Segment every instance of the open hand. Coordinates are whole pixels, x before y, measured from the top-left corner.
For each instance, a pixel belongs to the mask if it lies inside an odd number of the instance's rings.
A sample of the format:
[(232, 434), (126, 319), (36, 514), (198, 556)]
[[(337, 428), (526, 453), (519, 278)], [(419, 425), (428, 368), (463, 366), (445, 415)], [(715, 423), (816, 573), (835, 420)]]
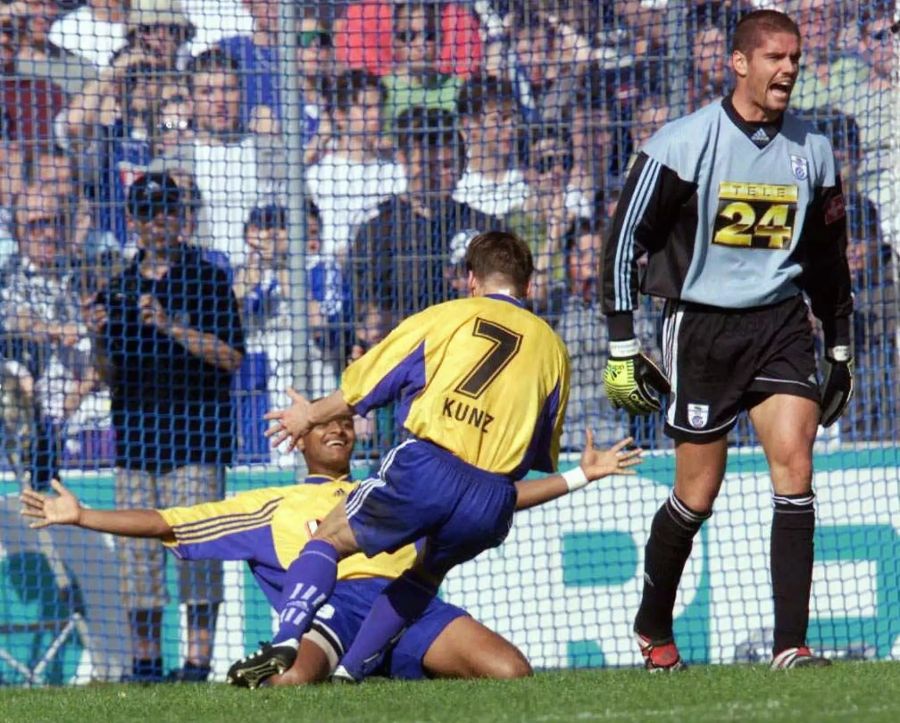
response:
[(24, 489), (19, 497), (23, 507), (19, 514), (25, 517), (32, 518), (36, 521), (28, 523), (30, 528), (37, 529), (53, 525), (74, 525), (79, 523), (81, 508), (79, 501), (58, 479), (52, 479), (50, 484), (59, 496), (49, 496), (31, 489)]
[(267, 413), (264, 418), (276, 423), (265, 431), (265, 435), (271, 438), (272, 447), (278, 447), (284, 442), (289, 440), (288, 452), (296, 448), (301, 438), (308, 433), (312, 425), (310, 421), (311, 402), (290, 387), (286, 392), (294, 403), (288, 408)]
[(635, 475), (636, 471), (630, 468), (642, 463), (642, 448), (625, 449), (635, 441), (630, 437), (626, 438), (605, 450), (596, 450), (593, 445), (593, 432), (587, 428), (585, 447), (580, 458), (580, 466), (591, 481), (613, 474)]

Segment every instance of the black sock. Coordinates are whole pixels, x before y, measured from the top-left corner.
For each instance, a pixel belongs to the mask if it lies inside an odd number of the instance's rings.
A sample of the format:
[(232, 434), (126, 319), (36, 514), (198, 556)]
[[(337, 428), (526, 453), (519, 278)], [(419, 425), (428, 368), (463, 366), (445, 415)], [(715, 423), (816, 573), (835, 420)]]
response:
[(770, 549), (775, 621), (773, 654), (777, 654), (786, 649), (805, 645), (809, 614), (809, 607), (813, 562), (813, 538), (815, 525), (814, 492), (795, 495), (773, 495), (774, 509)]
[(161, 682), (163, 675), (163, 660), (161, 656), (156, 658), (137, 658), (133, 660), (132, 676), (136, 682)]
[(691, 551), (693, 539), (704, 521), (711, 516), (711, 512), (700, 513), (690, 509), (672, 491), (653, 519), (650, 536), (645, 548), (644, 584), (641, 603), (635, 622), (635, 631), (655, 641), (662, 641), (672, 638), (673, 610), (678, 586), (684, 568)]

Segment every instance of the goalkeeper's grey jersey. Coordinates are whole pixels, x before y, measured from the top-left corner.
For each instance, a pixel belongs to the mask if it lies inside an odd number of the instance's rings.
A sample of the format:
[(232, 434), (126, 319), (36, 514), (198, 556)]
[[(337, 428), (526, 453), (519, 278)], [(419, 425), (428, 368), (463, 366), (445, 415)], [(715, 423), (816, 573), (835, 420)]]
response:
[(806, 292), (812, 301), (814, 311), (827, 325), (836, 317), (848, 317), (851, 311), (850, 278), (846, 262), (846, 225), (840, 180), (829, 141), (807, 124), (786, 112), (777, 126), (745, 123), (727, 98), (664, 126), (646, 144), (630, 171), (604, 252), (603, 293), (604, 313), (631, 312), (637, 301), (639, 256), (648, 254), (640, 289), (646, 294), (700, 304), (735, 309), (769, 305)]

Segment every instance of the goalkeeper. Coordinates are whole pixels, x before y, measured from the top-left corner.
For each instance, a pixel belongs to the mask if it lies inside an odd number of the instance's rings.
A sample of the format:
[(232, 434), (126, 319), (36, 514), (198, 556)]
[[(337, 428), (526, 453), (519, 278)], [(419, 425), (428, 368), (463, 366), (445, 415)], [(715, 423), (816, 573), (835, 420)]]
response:
[[(86, 509), (55, 479), (52, 484), (59, 496), (49, 496), (30, 490), (23, 492), (23, 515), (34, 518), (33, 528), (54, 524), (69, 524), (118, 535), (157, 538), (181, 559), (247, 560), (256, 581), (274, 608), (280, 600), (285, 570), (313, 533), (317, 524), (333, 507), (336, 501), (358, 486), (349, 479), (350, 461), (355, 440), (352, 417), (345, 416), (314, 426), (299, 444), (309, 471), (305, 484), (254, 490), (217, 502), (163, 510), (125, 509), (106, 511)], [(462, 609), (435, 598), (392, 648), (380, 666), (379, 673), (399, 678), (448, 677), (514, 678), (531, 674), (531, 667), (521, 652), (511, 643), (472, 618)], [(340, 562), (336, 589), (329, 605), (322, 608), (302, 642), (291, 669), (268, 680), (277, 686), (325, 681), (349, 646), (379, 593), (415, 561), (416, 546), (409, 545), (392, 554), (383, 553), (370, 559), (359, 553)], [(605, 451), (594, 450), (590, 433), (581, 459), (582, 484), (569, 485), (561, 474), (517, 483), (517, 510), (543, 503), (611, 473), (634, 474), (628, 468), (640, 462), (640, 450), (624, 451), (628, 439)]]
[[(798, 28), (788, 16), (770, 9), (748, 13), (737, 25), (729, 58), (736, 82), (732, 94), (662, 128), (642, 148), (627, 179), (604, 254), (602, 296), (611, 342), (604, 383), (611, 402), (635, 415), (660, 410), (662, 395), (669, 393), (665, 430), (675, 441), (676, 469), (673, 493), (654, 518), (646, 547), (643, 597), (634, 626), (647, 669), (677, 669), (683, 665), (672, 633), (674, 597), (696, 533), (710, 514), (725, 473), (728, 434), (742, 411), (747, 411), (770, 465), (774, 511), (771, 534), (771, 571), (775, 613), (773, 669), (828, 664), (806, 646), (813, 558), (814, 494), (812, 487), (812, 448), (818, 424), (828, 427), (840, 417), (852, 391), (850, 279), (846, 257), (846, 222), (840, 179), (829, 140), (785, 111), (798, 73), (801, 46)], [(632, 312), (637, 300), (637, 260), (646, 253), (642, 292), (668, 300), (661, 333), (665, 376), (641, 351), (633, 330)], [(825, 339), (824, 382), (818, 384), (813, 337), (805, 295), (823, 327)]]

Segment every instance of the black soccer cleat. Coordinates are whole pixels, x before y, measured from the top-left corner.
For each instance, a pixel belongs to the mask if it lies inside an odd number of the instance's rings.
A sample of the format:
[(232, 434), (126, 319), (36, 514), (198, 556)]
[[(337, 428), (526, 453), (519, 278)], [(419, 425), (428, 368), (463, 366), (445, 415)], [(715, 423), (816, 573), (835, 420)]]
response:
[(291, 668), (297, 658), (297, 651), (295, 647), (288, 645), (273, 645), (267, 642), (261, 642), (260, 649), (233, 664), (230, 668), (227, 675), (227, 682), (233, 685), (253, 689), (272, 676), (280, 674)]
[(814, 655), (807, 646), (801, 646), (788, 648), (775, 655), (770, 665), (770, 669), (775, 670), (784, 670), (798, 668), (807, 668), (826, 667), (831, 665), (831, 661), (826, 658)]

